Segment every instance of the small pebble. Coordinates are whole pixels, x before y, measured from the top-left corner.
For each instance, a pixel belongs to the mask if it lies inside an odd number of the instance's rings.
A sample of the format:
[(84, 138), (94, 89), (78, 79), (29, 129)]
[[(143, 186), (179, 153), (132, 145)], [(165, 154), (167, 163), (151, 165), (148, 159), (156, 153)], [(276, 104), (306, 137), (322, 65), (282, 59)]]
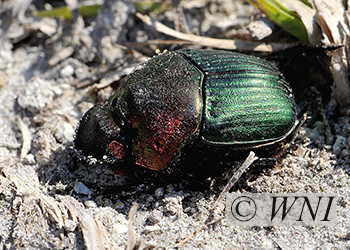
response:
[(55, 137), (57, 141), (64, 144), (65, 143), (70, 142), (73, 140), (75, 132), (73, 126), (66, 122), (62, 121), (63, 122), (60, 122), (54, 134)]
[(179, 197), (167, 197), (165, 200), (166, 205), (165, 206), (165, 211), (169, 213), (170, 215), (174, 215), (180, 211), (182, 211), (182, 207), (181, 198)]
[(88, 200), (84, 202), (85, 207), (88, 208), (97, 208), (97, 204), (93, 201), (92, 200)]
[(336, 138), (336, 140), (333, 146), (333, 152), (338, 155), (341, 153), (342, 149), (344, 149), (345, 148), (347, 143), (347, 139), (344, 137), (340, 135), (337, 135)]
[(32, 165), (36, 164), (36, 162), (35, 158), (33, 154), (27, 154), (23, 159), (23, 163), (26, 164)]
[(273, 33), (277, 28), (277, 27), (275, 24), (265, 17), (254, 21), (253, 22), (249, 24), (247, 28), (254, 40), (261, 40), (267, 37)]
[(75, 229), (77, 225), (77, 223), (75, 221), (67, 219), (66, 221), (65, 219), (65, 222), (64, 227), (67, 232), (73, 232)]
[(191, 212), (191, 207), (186, 207), (184, 210), (185, 213), (187, 213)]
[(125, 207), (123, 206), (125, 206), (123, 202), (120, 201), (115, 204), (113, 206), (114, 209), (121, 209)]
[(307, 137), (308, 137), (313, 140), (315, 140), (320, 137), (323, 132), (323, 130), (322, 129), (318, 127), (314, 127), (313, 129), (307, 128), (305, 128), (306, 133)]
[(74, 69), (71, 65), (67, 65), (61, 69), (60, 72), (60, 76), (63, 78), (71, 76), (74, 74)]
[(113, 228), (118, 234), (125, 233), (128, 231), (128, 226), (123, 224), (115, 224), (113, 227)]
[(154, 224), (159, 222), (162, 218), (163, 214), (162, 212), (158, 210), (154, 210), (148, 218), (148, 219), (151, 223), (155, 223)]
[(81, 182), (76, 182), (74, 187), (74, 191), (78, 194), (91, 195), (92, 193), (92, 191)]
[(294, 152), (293, 150), (293, 154), (296, 156), (301, 157), (305, 157), (306, 153), (307, 153), (307, 149), (301, 146), (299, 146)]
[(153, 232), (159, 230), (160, 230), (159, 226), (155, 225), (154, 226), (146, 225), (144, 228), (144, 233), (148, 233)]
[(264, 249), (271, 248), (273, 246), (273, 242), (270, 240), (264, 240), (261, 244), (262, 248), (266, 248)]

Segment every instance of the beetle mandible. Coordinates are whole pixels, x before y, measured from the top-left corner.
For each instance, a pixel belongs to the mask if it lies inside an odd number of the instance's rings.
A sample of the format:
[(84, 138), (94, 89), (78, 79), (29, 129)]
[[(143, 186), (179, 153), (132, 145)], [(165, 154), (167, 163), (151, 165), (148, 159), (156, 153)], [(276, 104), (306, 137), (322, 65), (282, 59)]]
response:
[(185, 146), (205, 145), (230, 147), (235, 150), (260, 147), (280, 142), (292, 132), (297, 123), (295, 102), (291, 88), (277, 68), (265, 60), (255, 57), (232, 52), (211, 50), (192, 50), (188, 49), (172, 52), (166, 52), (152, 58), (136, 67), (123, 81), (116, 92), (105, 105), (96, 105), (86, 112), (78, 125), (74, 144), (76, 149), (85, 156), (90, 156), (115, 164), (127, 164), (131, 161), (138, 165), (154, 170), (163, 169), (175, 162)]

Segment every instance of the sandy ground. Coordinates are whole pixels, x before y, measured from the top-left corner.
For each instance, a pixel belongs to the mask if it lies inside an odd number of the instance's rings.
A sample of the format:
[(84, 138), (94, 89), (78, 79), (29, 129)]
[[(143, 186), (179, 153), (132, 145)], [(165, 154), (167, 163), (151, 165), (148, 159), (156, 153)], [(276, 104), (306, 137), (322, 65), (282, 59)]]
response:
[[(213, 214), (212, 207), (219, 193), (209, 189), (198, 191), (188, 188), (181, 182), (128, 185), (128, 180), (117, 176), (101, 166), (91, 165), (79, 160), (72, 148), (75, 128), (85, 111), (98, 102), (103, 102), (112, 94), (121, 79), (138, 63), (153, 55), (155, 49), (178, 49), (179, 45), (144, 45), (126, 49), (127, 42), (143, 42), (153, 39), (171, 39), (158, 33), (135, 17), (135, 7), (127, 1), (106, 1), (97, 16), (74, 22), (70, 20), (49, 18), (39, 19), (30, 14), (34, 8), (43, 8), (43, 1), (35, 1), (35, 6), (24, 0), (11, 19), (10, 12), (3, 11), (3, 17), (10, 18), (11, 23), (0, 41), (0, 122), (0, 245), (1, 249), (121, 249), (134, 245), (129, 230), (134, 229), (136, 244), (142, 248), (178, 248), (178, 244), (202, 227), (199, 232), (182, 245), (183, 249), (349, 249), (350, 201), (349, 154), (350, 130), (349, 117), (337, 115), (329, 95), (316, 87), (306, 88), (307, 98), (302, 99), (303, 95), (296, 92), (299, 115), (306, 111), (312, 118), (299, 133), (296, 146), (290, 150), (277, 167), (262, 167), (257, 173), (253, 171), (244, 176), (232, 191), (244, 193), (321, 193), (337, 193), (337, 225), (333, 227), (238, 227), (226, 226), (225, 218), (209, 226), (204, 226), (210, 218), (218, 219), (225, 216), (225, 201), (221, 201)], [(187, 22), (192, 32), (208, 36), (250, 39), (246, 27), (258, 12), (243, 1), (188, 2), (183, 3)], [(173, 11), (167, 10), (157, 18), (167, 25), (172, 25), (174, 21)], [(132, 227), (128, 228), (128, 214), (133, 203), (138, 203)], [(288, 35), (280, 32), (280, 39), (291, 39)], [(6, 26), (2, 20), (2, 33)], [(2, 3), (2, 11), (8, 6)]]

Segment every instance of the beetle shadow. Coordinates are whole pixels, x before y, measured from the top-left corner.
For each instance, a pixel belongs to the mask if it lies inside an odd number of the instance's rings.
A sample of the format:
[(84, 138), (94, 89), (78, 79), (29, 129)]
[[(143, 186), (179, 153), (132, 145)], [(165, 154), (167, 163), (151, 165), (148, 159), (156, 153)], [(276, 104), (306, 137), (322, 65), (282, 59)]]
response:
[[(168, 184), (179, 185), (183, 190), (204, 192), (208, 191), (219, 194), (233, 174), (234, 175), (248, 155), (250, 150), (246, 150), (234, 151), (228, 148), (192, 148), (189, 150), (184, 150), (182, 154), (174, 164), (166, 169), (157, 171), (134, 165), (130, 166), (126, 174), (129, 183), (139, 183), (150, 189), (160, 186), (167, 186)], [(263, 170), (275, 166), (277, 161), (270, 152), (276, 152), (279, 150), (271, 151), (271, 146), (269, 149), (265, 148), (255, 150), (258, 155), (267, 158), (261, 158), (251, 166), (246, 175), (241, 176), (243, 181), (234, 186), (233, 191), (242, 188), (246, 190), (247, 186), (244, 181), (246, 176), (249, 175), (249, 179), (256, 178), (260, 175)], [(125, 186), (121, 186), (121, 191), (125, 191)], [(109, 167), (113, 169), (114, 165)], [(117, 191), (114, 188), (112, 192)]]
[[(183, 152), (183, 159), (181, 159), (173, 166), (161, 171), (156, 171), (133, 165), (125, 176), (118, 176), (115, 172), (115, 166), (100, 163), (90, 164), (80, 159), (72, 147), (68, 146), (66, 148), (57, 150), (52, 153), (50, 161), (43, 164), (36, 170), (41, 183), (46, 184), (50, 186), (49, 191), (53, 194), (70, 195), (83, 202), (92, 198), (96, 199), (109, 198), (115, 201), (125, 201), (131, 198), (133, 199), (143, 195), (154, 195), (158, 188), (166, 189), (170, 184), (175, 191), (198, 191), (203, 193), (208, 191), (213, 194), (219, 194), (230, 178), (241, 165), (245, 158), (245, 153), (250, 153), (241, 151), (234, 154), (225, 152), (210, 154), (205, 150), (194, 153), (190, 151)], [(264, 169), (274, 166), (275, 160), (270, 160), (257, 162), (250, 167), (247, 174), (241, 177), (242, 181), (238, 182), (232, 189), (243, 189), (247, 188), (244, 181), (249, 175), (249, 179), (258, 177)], [(79, 190), (81, 182), (87, 189)]]

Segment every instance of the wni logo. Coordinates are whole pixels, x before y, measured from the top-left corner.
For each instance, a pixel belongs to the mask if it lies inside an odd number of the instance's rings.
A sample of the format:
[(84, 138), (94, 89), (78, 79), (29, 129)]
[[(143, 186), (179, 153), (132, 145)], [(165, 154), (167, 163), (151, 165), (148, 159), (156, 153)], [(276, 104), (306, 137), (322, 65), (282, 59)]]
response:
[(251, 194), (242, 194), (228, 193), (226, 197), (226, 213), (227, 225), (256, 226), (335, 226), (337, 222), (336, 211), (337, 213), (336, 202), (336, 194), (322, 193), (318, 194), (314, 193), (286, 194), (266, 194), (268, 193), (259, 194), (255, 193)]

